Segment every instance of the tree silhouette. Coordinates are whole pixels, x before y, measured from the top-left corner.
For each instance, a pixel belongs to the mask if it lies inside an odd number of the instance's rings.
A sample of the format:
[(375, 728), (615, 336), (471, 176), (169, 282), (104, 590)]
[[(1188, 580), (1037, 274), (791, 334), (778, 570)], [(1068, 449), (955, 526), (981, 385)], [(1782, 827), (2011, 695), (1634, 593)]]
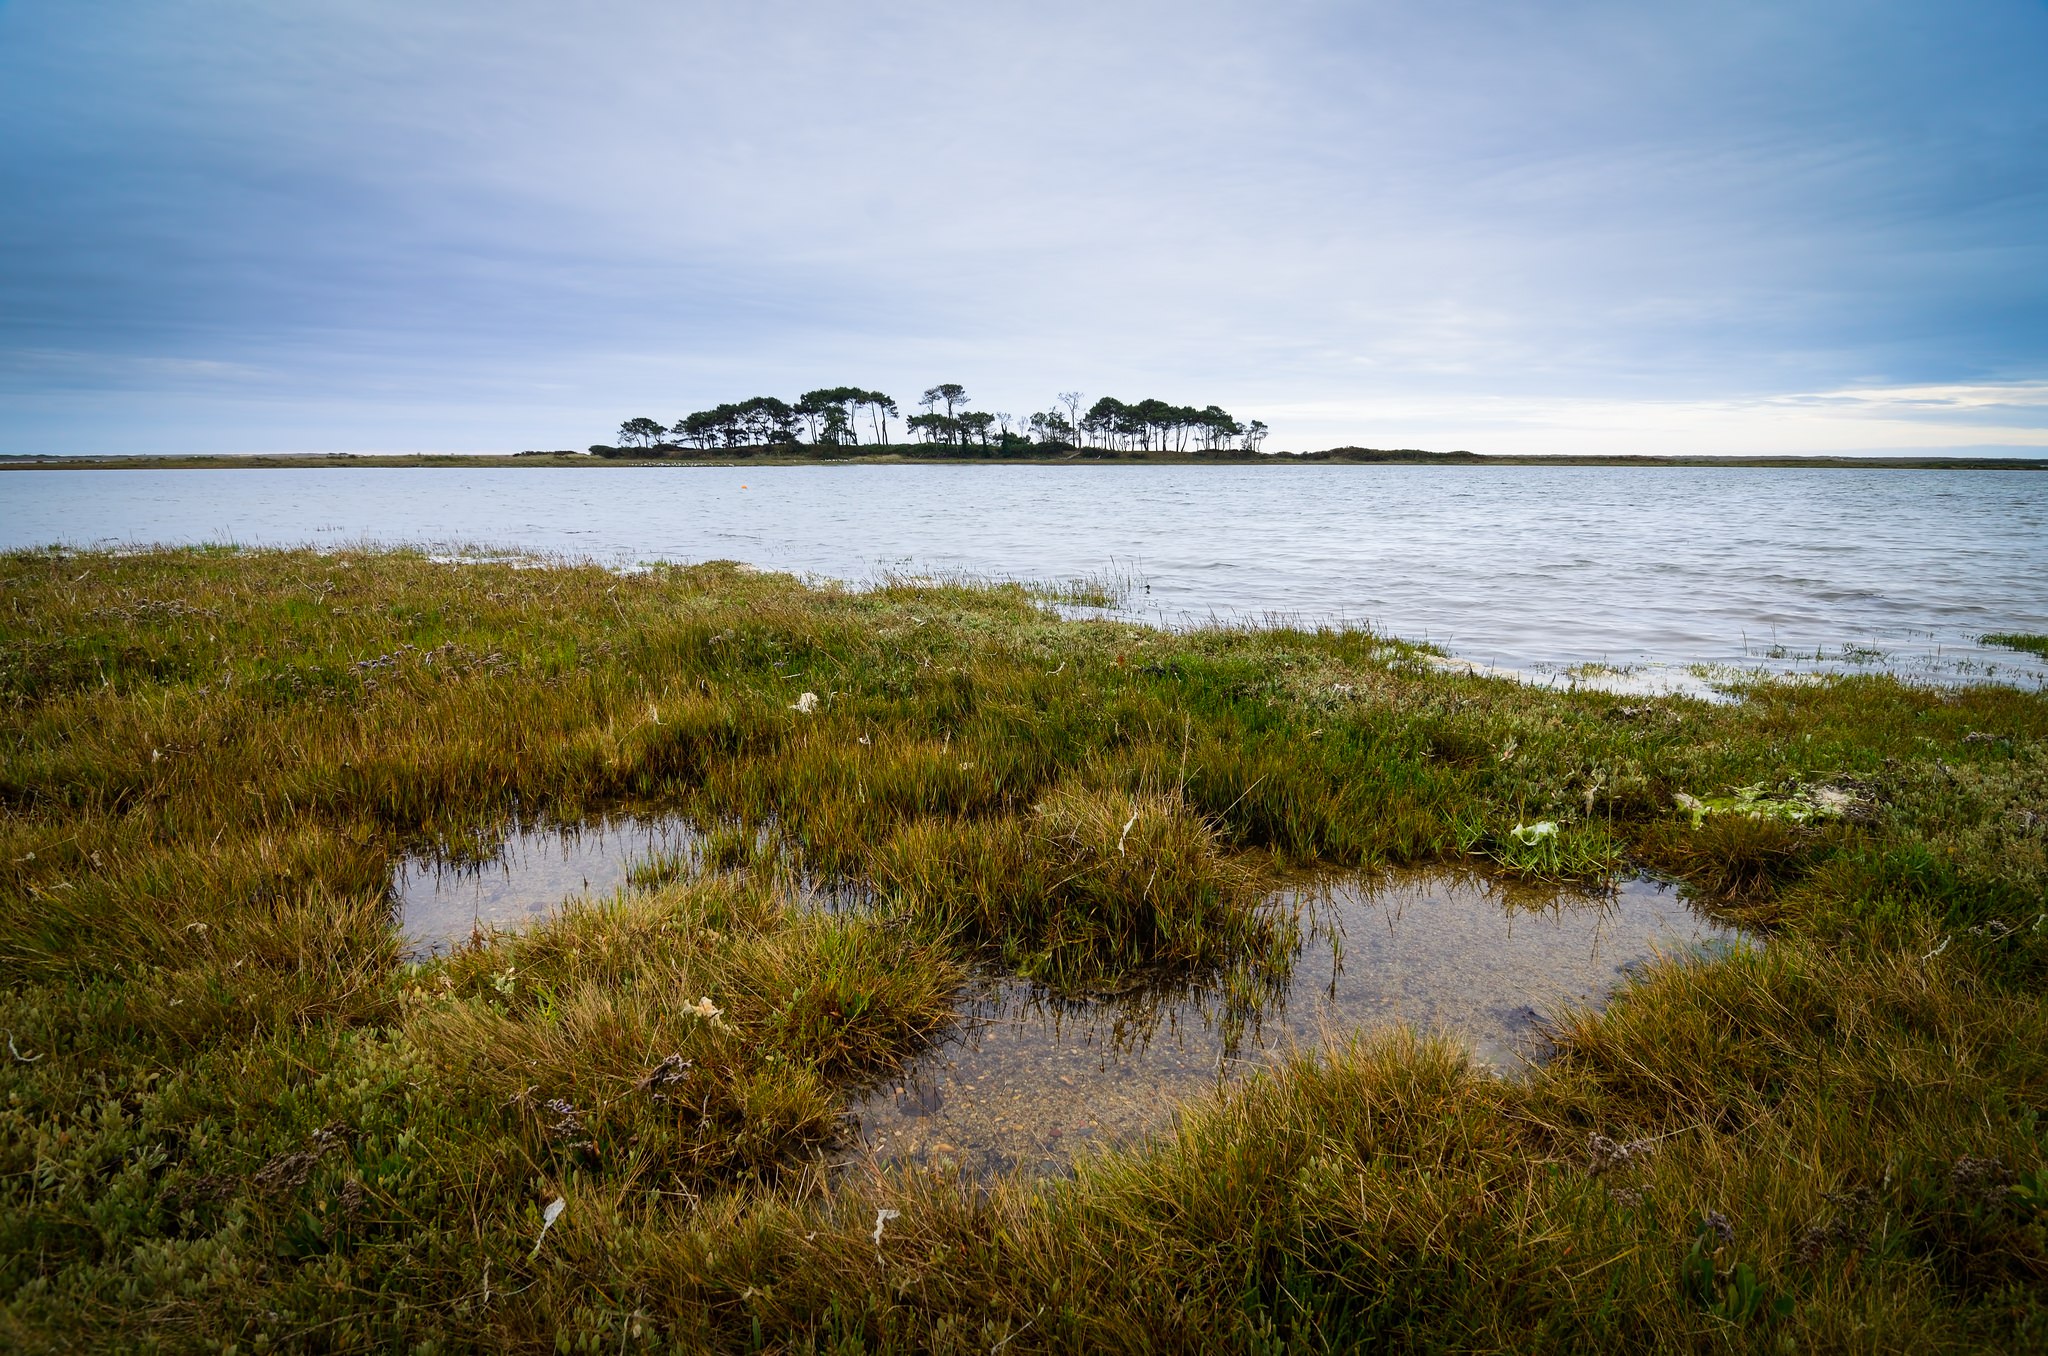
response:
[(962, 435), (972, 435), (984, 447), (989, 444), (989, 428), (995, 421), (995, 416), (986, 412), (965, 411), (952, 421)]
[(928, 412), (923, 414), (911, 416), (906, 422), (911, 432), (929, 442), (957, 442), (958, 422), (943, 414)]
[(942, 402), (945, 407), (945, 416), (949, 419), (954, 418), (956, 406), (965, 403), (968, 398), (965, 388), (958, 383), (943, 383), (925, 390), (919, 404), (927, 410)]
[(876, 441), (884, 445), (888, 442), (888, 419), (899, 414), (896, 402), (880, 391), (865, 391), (860, 394), (859, 404), (867, 408), (876, 431)]
[(1077, 435), (1081, 420), (1080, 409), (1085, 399), (1084, 393), (1077, 391), (1067, 391), (1059, 393), (1056, 404), (1065, 408), (1067, 416), (1066, 422), (1069, 430)]
[(621, 445), (651, 447), (661, 439), (665, 431), (663, 425), (653, 419), (645, 417), (627, 419), (620, 427), (618, 437)]
[[(960, 383), (941, 383), (925, 390), (919, 402), (924, 412), (907, 420), (910, 435), (926, 443), (998, 449), (1007, 456), (1037, 445), (1103, 452), (1200, 453), (1258, 452), (1268, 431), (1261, 421), (1241, 424), (1216, 404), (1197, 408), (1149, 398), (1129, 404), (1106, 395), (1084, 409), (1081, 391), (1060, 391), (1055, 409), (1025, 416), (965, 410), (968, 394)], [(766, 395), (689, 414), (668, 430), (647, 417), (628, 420), (619, 429), (620, 446), (654, 446), (666, 438), (701, 449), (798, 444), (807, 436), (814, 447), (857, 446), (862, 412), (876, 445), (890, 443), (889, 419), (901, 416), (896, 402), (883, 392), (843, 385), (806, 391), (794, 404)]]
[(1071, 420), (1056, 409), (1049, 411), (1033, 413), (1029, 418), (1028, 425), (1031, 435), (1044, 445), (1072, 445), (1077, 433)]
[(814, 444), (824, 446), (853, 445), (857, 442), (857, 438), (844, 408), (837, 405), (826, 407), (821, 426), (813, 435)]

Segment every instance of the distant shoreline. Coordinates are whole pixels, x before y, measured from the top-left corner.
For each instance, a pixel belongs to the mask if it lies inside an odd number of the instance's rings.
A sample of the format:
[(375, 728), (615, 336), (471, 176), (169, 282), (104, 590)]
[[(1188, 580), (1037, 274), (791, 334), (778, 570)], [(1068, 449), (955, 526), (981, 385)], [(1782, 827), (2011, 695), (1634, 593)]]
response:
[(938, 455), (922, 447), (897, 445), (885, 451), (823, 455), (772, 447), (642, 454), (593, 455), (573, 452), (529, 452), (510, 454), (304, 454), (87, 456), (0, 454), (0, 470), (140, 470), (384, 468), (500, 468), (509, 467), (668, 468), (881, 465), (1046, 465), (1299, 466), (1308, 465), (1688, 467), (1705, 467), (2048, 471), (2048, 457), (1953, 457), (1506, 455), (1342, 448), (1308, 453), (1172, 454), (1091, 451), (1065, 454), (992, 456)]

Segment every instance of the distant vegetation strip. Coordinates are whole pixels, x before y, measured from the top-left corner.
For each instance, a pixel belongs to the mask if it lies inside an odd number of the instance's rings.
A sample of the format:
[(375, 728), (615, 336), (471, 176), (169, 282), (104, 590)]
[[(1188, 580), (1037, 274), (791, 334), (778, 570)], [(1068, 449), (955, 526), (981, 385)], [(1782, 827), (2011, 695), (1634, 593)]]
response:
[[(968, 456), (1025, 456), (1084, 450), (1151, 453), (1257, 453), (1269, 429), (1261, 420), (1241, 422), (1214, 404), (1199, 409), (1150, 398), (1132, 403), (1105, 396), (1088, 406), (1083, 392), (1061, 392), (1050, 409), (1025, 415), (972, 410), (965, 386), (948, 381), (926, 389), (917, 403), (923, 412), (904, 420), (916, 446)], [(792, 403), (773, 396), (759, 396), (686, 415), (670, 426), (645, 415), (623, 421), (614, 444), (592, 445), (592, 454), (613, 457), (687, 450), (806, 447), (823, 452), (858, 448), (865, 430), (869, 447), (891, 446), (890, 420), (902, 416), (897, 402), (884, 392), (844, 386), (811, 390)]]
[(1979, 637), (1981, 644), (2027, 652), (2048, 658), (2048, 635), (2016, 633), (1993, 633)]
[(1037, 447), (1027, 454), (984, 455), (977, 449), (918, 444), (865, 444), (843, 447), (791, 444), (702, 449), (605, 447), (603, 457), (572, 449), (490, 453), (317, 453), (124, 455), (120, 456), (0, 454), (0, 470), (101, 470), (568, 467), (629, 467), (664, 463), (678, 468), (743, 460), (760, 465), (996, 461), (1014, 465), (1107, 462), (1164, 465), (1295, 465), (1318, 464), (1500, 467), (1511, 466), (1586, 467), (2045, 471), (2048, 458), (1928, 457), (1531, 455), (1342, 447), (1299, 453), (1234, 451), (1207, 453)]

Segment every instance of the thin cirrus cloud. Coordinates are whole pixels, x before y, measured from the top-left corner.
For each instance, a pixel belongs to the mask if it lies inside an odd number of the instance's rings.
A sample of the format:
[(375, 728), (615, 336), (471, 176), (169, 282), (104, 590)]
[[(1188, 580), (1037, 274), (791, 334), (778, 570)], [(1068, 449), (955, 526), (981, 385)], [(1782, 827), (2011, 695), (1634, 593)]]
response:
[(586, 444), (632, 413), (669, 418), (724, 398), (852, 382), (907, 395), (937, 380), (962, 380), (985, 408), (1042, 409), (1061, 388), (1220, 404), (1271, 423), (1281, 448), (1353, 443), (1509, 452), (2037, 451), (2048, 443), (2040, 391), (2048, 365), (2048, 7), (2037, 4), (1310, 3), (936, 4), (473, 3), (11, 0), (0, 17), (0, 451), (495, 449)]

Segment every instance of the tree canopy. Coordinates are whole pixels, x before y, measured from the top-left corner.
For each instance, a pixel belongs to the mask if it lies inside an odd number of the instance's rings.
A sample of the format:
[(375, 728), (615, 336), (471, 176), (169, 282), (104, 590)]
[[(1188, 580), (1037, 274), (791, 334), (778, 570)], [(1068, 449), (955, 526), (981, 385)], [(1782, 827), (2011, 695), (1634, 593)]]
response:
[[(1061, 392), (1050, 409), (1023, 415), (967, 409), (970, 398), (963, 384), (946, 381), (925, 389), (917, 403), (923, 411), (904, 420), (909, 437), (927, 446), (947, 448), (962, 456), (1032, 455), (1052, 451), (1212, 454), (1258, 452), (1268, 428), (1258, 419), (1242, 423), (1214, 403), (1200, 408), (1151, 398), (1129, 403), (1106, 396), (1089, 405), (1080, 391)], [(619, 447), (659, 451), (665, 448), (728, 449), (809, 445), (820, 448), (892, 446), (890, 420), (902, 417), (897, 403), (885, 393), (851, 385), (808, 390), (792, 403), (773, 396), (758, 396), (686, 415), (668, 427), (647, 416), (628, 419), (619, 427)]]
[(1243, 425), (1215, 404), (1199, 409), (1148, 398), (1130, 405), (1111, 397), (1102, 397), (1080, 419), (1080, 430), (1084, 438), (1092, 436), (1111, 448), (1169, 452), (1203, 451), (1214, 452), (1236, 448), (1256, 452), (1267, 430), (1260, 420)]

